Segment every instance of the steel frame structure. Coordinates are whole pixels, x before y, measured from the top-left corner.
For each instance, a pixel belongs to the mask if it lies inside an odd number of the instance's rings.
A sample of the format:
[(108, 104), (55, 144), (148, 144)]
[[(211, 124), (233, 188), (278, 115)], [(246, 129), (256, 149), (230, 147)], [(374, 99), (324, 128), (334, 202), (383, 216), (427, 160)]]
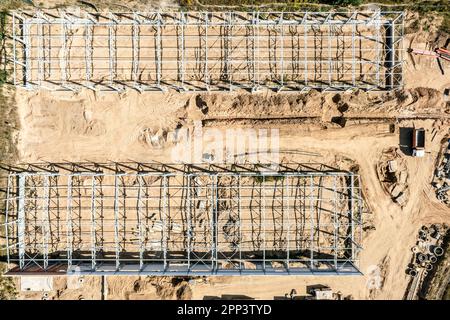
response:
[(122, 274), (167, 275), (282, 275), (324, 274), (343, 275), (359, 274), (358, 263), (362, 233), (362, 202), (359, 176), (351, 172), (337, 170), (322, 164), (283, 164), (275, 172), (272, 167), (261, 165), (170, 165), (125, 163), (119, 164), (39, 164), (7, 168), (8, 174), (3, 176), (4, 192), (4, 221), (1, 225), (9, 270), (8, 274)]
[(102, 91), (120, 91), (130, 88), (140, 91), (175, 89), (181, 91), (234, 90), (240, 88), (255, 91), (262, 89), (303, 91), (311, 89), (330, 90), (389, 90), (403, 87), (403, 12), (189, 12), (73, 13), (60, 10), (28, 12), (14, 11), (10, 13), (11, 44), (7, 59), (11, 66), (10, 83), (30, 89), (68, 90), (77, 91), (84, 87)]

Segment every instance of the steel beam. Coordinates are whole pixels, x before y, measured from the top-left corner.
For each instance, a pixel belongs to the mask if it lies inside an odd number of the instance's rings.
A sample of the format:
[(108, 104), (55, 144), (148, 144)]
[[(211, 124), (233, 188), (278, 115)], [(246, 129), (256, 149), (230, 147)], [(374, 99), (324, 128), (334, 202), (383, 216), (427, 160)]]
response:
[(137, 207), (137, 222), (139, 249), (139, 260), (140, 270), (142, 270), (144, 266), (144, 262), (143, 259), (145, 249), (144, 246), (144, 234), (145, 230), (143, 227), (143, 215), (142, 211), (143, 209), (144, 203), (142, 199), (143, 195), (143, 188), (144, 184), (143, 177), (142, 175), (138, 175), (137, 180), (138, 178), (138, 184)]
[(96, 231), (97, 233), (96, 209), (97, 211), (96, 204), (96, 177), (93, 175), (91, 179), (91, 208), (90, 223), (91, 221), (90, 227), (90, 231), (91, 249), (90, 247), (91, 255), (91, 269), (95, 271), (97, 264), (96, 258), (97, 260), (97, 236)]
[(73, 177), (74, 176), (70, 175), (67, 178), (67, 200), (66, 198), (67, 203), (66, 218), (67, 216), (66, 222), (67, 226), (67, 256), (68, 268), (72, 268), (73, 246), (73, 228), (72, 205), (72, 189)]
[(114, 178), (114, 234), (115, 256), (115, 264), (116, 270), (119, 270), (120, 266), (120, 254), (119, 231), (119, 177), (117, 174)]
[(328, 83), (329, 87), (332, 87), (332, 59), (331, 57), (332, 53), (331, 46), (332, 48), (331, 41), (332, 37), (331, 39), (332, 30), (333, 30), (331, 25), (329, 23), (328, 28), (328, 52), (327, 56), (328, 64)]
[(264, 187), (263, 186), (266, 180), (265, 176), (263, 174), (262, 176), (263, 181), (260, 185), (262, 196), (261, 210), (262, 212), (261, 222), (263, 227), (263, 237), (262, 235), (263, 241), (263, 269), (264, 271), (266, 268), (266, 222), (267, 224), (266, 217), (266, 188)]
[(217, 182), (217, 176), (218, 175), (214, 174), (209, 181), (210, 185), (209, 187), (211, 196), (210, 201), (211, 201), (210, 206), (211, 222), (212, 220), (211, 227), (212, 232), (211, 255), (211, 262), (213, 270), (219, 270), (218, 263), (218, 240), (219, 236), (218, 225), (218, 205)]
[(42, 86), (43, 84), (42, 83), (44, 79), (45, 74), (44, 57), (44, 49), (43, 32), (44, 32), (43, 28), (43, 24), (44, 23), (40, 22), (36, 24), (37, 34), (37, 49), (38, 75), (37, 74), (38, 82), (38, 86)]
[(291, 189), (289, 183), (289, 177), (284, 178), (285, 186), (285, 194), (284, 198), (286, 201), (285, 206), (286, 210), (285, 210), (287, 217), (287, 234), (286, 239), (287, 237), (286, 250), (286, 268), (289, 272), (290, 266), (290, 248), (291, 226), (291, 207), (290, 203), (291, 197)]
[(231, 48), (233, 36), (232, 35), (232, 29), (233, 21), (234, 17), (232, 12), (228, 12), (227, 17), (226, 25), (224, 31), (225, 29), (224, 40), (224, 44), (223, 48), (224, 52), (223, 54), (225, 62), (224, 61), (225, 67), (225, 74), (223, 75), (224, 79), (227, 79), (229, 83), (229, 91), (233, 91), (232, 82), (232, 63), (230, 62), (232, 49)]
[(179, 28), (178, 43), (178, 55), (179, 59), (178, 63), (179, 65), (178, 76), (178, 80), (181, 84), (179, 89), (184, 91), (187, 89), (184, 87), (185, 83), (185, 74), (186, 72), (185, 67), (186, 69), (185, 62), (185, 54), (186, 50), (185, 45), (185, 33), (186, 19), (185, 12), (180, 12), (180, 17), (179, 24), (177, 27)]
[(133, 49), (132, 58), (132, 71), (133, 87), (142, 93), (142, 89), (140, 84), (138, 84), (139, 78), (139, 73), (140, 69), (139, 68), (140, 46), (140, 24), (139, 15), (135, 12), (133, 15), (132, 38), (132, 51)]
[(13, 85), (16, 86), (17, 86), (17, 74), (16, 76), (17, 70), (16, 66), (17, 62), (16, 51), (16, 17), (14, 11), (12, 14), (12, 32), (13, 46), (13, 50), (12, 52), (13, 56), (12, 61), (13, 59)]
[(169, 195), (168, 184), (168, 176), (164, 174), (163, 178), (162, 203), (162, 219), (163, 223), (162, 238), (162, 246), (164, 265), (164, 270), (168, 269), (168, 242), (169, 238), (170, 218), (168, 213), (169, 211), (169, 204), (168, 199)]
[(44, 270), (47, 270), (48, 264), (48, 260), (49, 250), (48, 246), (50, 237), (49, 211), (49, 176), (43, 176), (44, 182), (43, 187), (41, 219), (42, 237), (43, 259), (43, 266)]
[(25, 174), (20, 174), (18, 178), (19, 179), (18, 184), (19, 184), (18, 189), (18, 194), (17, 229), (18, 253), (19, 265), (20, 269), (23, 269), (25, 265), (25, 223), (26, 225), (25, 218), (25, 196), (26, 198), (25, 189), (25, 182), (27, 175)]
[(279, 33), (280, 37), (280, 63), (280, 86), (277, 91), (281, 91), (284, 85), (284, 37), (284, 31), (283, 16), (283, 12), (281, 12), (280, 15), (280, 21), (279, 19), (280, 29)]
[(88, 21), (86, 21), (85, 26), (85, 74), (86, 86), (92, 88), (90, 89), (94, 89), (91, 86), (91, 81), (93, 74), (93, 40), (92, 36), (93, 30), (93, 23)]
[(208, 35), (209, 13), (205, 12), (204, 15), (204, 20), (205, 26), (204, 24), (205, 30), (205, 44), (204, 51), (205, 49), (205, 54), (204, 58), (205, 58), (204, 64), (205, 80), (206, 88), (209, 92), (210, 88), (209, 86), (210, 84), (209, 65), (208, 51), (209, 51)]
[(67, 87), (66, 83), (68, 79), (67, 70), (68, 61), (67, 60), (68, 55), (67, 40), (67, 23), (65, 19), (62, 19), (61, 22), (61, 36), (60, 34), (62, 50), (59, 58), (59, 62), (61, 77), (61, 86), (63, 87)]
[(162, 90), (161, 82), (162, 76), (162, 48), (161, 37), (162, 19), (161, 15), (158, 11), (157, 15), (156, 38), (156, 62), (157, 82), (157, 87)]
[(115, 85), (115, 81), (117, 77), (117, 59), (116, 42), (116, 38), (117, 20), (113, 14), (109, 12), (108, 33), (108, 38), (109, 60), (109, 87), (117, 91), (119, 91)]
[(355, 250), (354, 233), (355, 229), (354, 216), (354, 209), (353, 211), (354, 205), (354, 176), (355, 175), (351, 174), (350, 179), (350, 196), (349, 194), (350, 200), (350, 209), (351, 229), (351, 237), (352, 243), (351, 252), (351, 256), (353, 259), (356, 255)]
[(26, 23), (27, 22), (22, 22), (24, 45), (24, 49), (25, 57), (24, 55), (25, 65), (25, 73), (24, 84), (26, 88), (30, 89), (33, 87), (32, 80), (32, 67), (31, 60), (32, 62), (31, 53), (31, 41), (30, 28), (30, 24)]
[[(308, 73), (308, 59), (309, 61), (308, 52), (309, 52), (308, 45), (308, 26), (305, 24), (303, 24), (304, 28), (304, 86), (307, 87), (308, 85), (309, 74)], [(306, 12), (304, 17), (305, 17), (309, 14)]]
[[(187, 194), (186, 202), (187, 204), (186, 219), (187, 223), (186, 232), (186, 248), (187, 260), (188, 268), (190, 271), (191, 265), (191, 254), (192, 248), (191, 250), (192, 242), (191, 244), (192, 238), (192, 224), (191, 220), (192, 214), (192, 204), (191, 185), (191, 181), (192, 177), (189, 175), (186, 176), (187, 182), (187, 186), (186, 190)], [(195, 188), (195, 183), (194, 186)]]
[(256, 92), (259, 88), (260, 80), (260, 68), (259, 70), (260, 63), (259, 58), (260, 60), (259, 45), (260, 38), (259, 35), (259, 12), (254, 12), (253, 15), (252, 23), (253, 33), (252, 35), (253, 39), (253, 46), (254, 44), (252, 59), (253, 81), (252, 92)]
[(334, 261), (334, 267), (337, 271), (338, 267), (338, 261), (337, 263), (338, 257), (338, 227), (338, 218), (339, 212), (338, 214), (337, 197), (337, 178), (338, 177), (334, 176), (333, 183), (333, 197), (334, 195), (333, 202), (334, 204), (333, 209), (334, 207), (333, 221), (334, 228), (333, 229), (333, 241)]
[(310, 268), (311, 270), (315, 270), (314, 256), (314, 248), (315, 250), (314, 241), (314, 231), (315, 226), (314, 219), (314, 200), (315, 200), (313, 196), (314, 194), (314, 185), (313, 176), (311, 176), (309, 180), (310, 180), (309, 192), (310, 220)]
[[(355, 23), (353, 23), (351, 24), (352, 28), (352, 34), (351, 38), (352, 52), (352, 75), (351, 73), (352, 79), (352, 86), (355, 87), (356, 87), (356, 56), (355, 39), (356, 27)], [(378, 85), (378, 80), (377, 83)]]
[(7, 264), (9, 268), (10, 260), (10, 252), (9, 248), (10, 246), (9, 235), (9, 214), (10, 194), (10, 190), (12, 187), (11, 174), (8, 174), (7, 181), (6, 199), (5, 210), (5, 225), (4, 223), (5, 229), (5, 236), (6, 246)]
[(241, 200), (241, 175), (237, 175), (238, 181), (238, 187), (237, 185), (238, 191), (238, 216), (239, 236), (239, 243), (238, 247), (239, 251), (239, 262), (240, 270), (243, 270), (244, 268), (242, 260), (242, 248), (243, 238), (242, 227), (243, 229), (242, 220), (242, 216), (241, 211), (242, 213)]

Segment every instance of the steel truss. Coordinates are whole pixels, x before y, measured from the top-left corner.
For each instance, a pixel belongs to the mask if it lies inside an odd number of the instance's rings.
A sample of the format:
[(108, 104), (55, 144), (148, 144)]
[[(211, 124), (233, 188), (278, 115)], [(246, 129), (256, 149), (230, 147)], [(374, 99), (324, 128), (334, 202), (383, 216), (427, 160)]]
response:
[(129, 88), (141, 91), (175, 89), (181, 91), (229, 90), (246, 89), (253, 92), (263, 88), (275, 90), (350, 90), (354, 89), (379, 90), (388, 90), (403, 87), (403, 12), (178, 12), (84, 13), (76, 14), (63, 11), (45, 11), (28, 12), (14, 11), (9, 14), (11, 47), (8, 51), (8, 65), (11, 83), (31, 89), (69, 90), (76, 91), (84, 87), (102, 91), (121, 91)]
[(62, 273), (109, 274), (186, 275), (338, 274), (358, 274), (358, 254), (361, 250), (362, 202), (359, 176), (351, 172), (341, 171), (319, 164), (285, 164), (276, 170), (262, 165), (207, 165), (166, 165), (122, 163), (117, 165), (81, 163), (77, 164), (28, 165), (9, 168), (4, 180), (4, 218), (5, 244), (10, 274), (37, 273), (58, 274)]

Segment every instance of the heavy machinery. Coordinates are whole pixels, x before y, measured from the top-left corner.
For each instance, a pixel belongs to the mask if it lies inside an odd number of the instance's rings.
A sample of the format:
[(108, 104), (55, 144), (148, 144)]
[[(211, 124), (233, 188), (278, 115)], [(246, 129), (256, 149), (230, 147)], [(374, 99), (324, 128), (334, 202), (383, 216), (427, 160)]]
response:
[(412, 134), (412, 155), (415, 157), (423, 157), (425, 154), (425, 130), (422, 128), (414, 128)]

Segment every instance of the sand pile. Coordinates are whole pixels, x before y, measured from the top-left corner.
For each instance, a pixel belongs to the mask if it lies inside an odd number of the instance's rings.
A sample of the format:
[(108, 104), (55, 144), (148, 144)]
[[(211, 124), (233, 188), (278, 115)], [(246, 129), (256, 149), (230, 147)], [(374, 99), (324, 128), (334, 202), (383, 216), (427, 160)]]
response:
[(386, 193), (391, 196), (392, 200), (403, 207), (407, 202), (409, 197), (408, 176), (408, 172), (405, 160), (398, 149), (399, 148), (390, 148), (383, 151), (382, 155), (377, 165), (377, 173), (381, 183)]
[(428, 113), (450, 113), (450, 108), (444, 100), (442, 92), (428, 88), (417, 88), (385, 93), (376, 93), (357, 90), (354, 94), (342, 93), (334, 93), (322, 94), (315, 90), (305, 93), (294, 93), (276, 94), (264, 93), (252, 94), (248, 93), (237, 95), (201, 94), (196, 97), (197, 105), (205, 111), (205, 118), (241, 117), (258, 118), (263, 115), (268, 118), (277, 116), (282, 117), (296, 116), (315, 117), (323, 117), (327, 113), (329, 117), (338, 116), (359, 116), (363, 117), (378, 116), (391, 116), (407, 114), (416, 112), (421, 114)]

